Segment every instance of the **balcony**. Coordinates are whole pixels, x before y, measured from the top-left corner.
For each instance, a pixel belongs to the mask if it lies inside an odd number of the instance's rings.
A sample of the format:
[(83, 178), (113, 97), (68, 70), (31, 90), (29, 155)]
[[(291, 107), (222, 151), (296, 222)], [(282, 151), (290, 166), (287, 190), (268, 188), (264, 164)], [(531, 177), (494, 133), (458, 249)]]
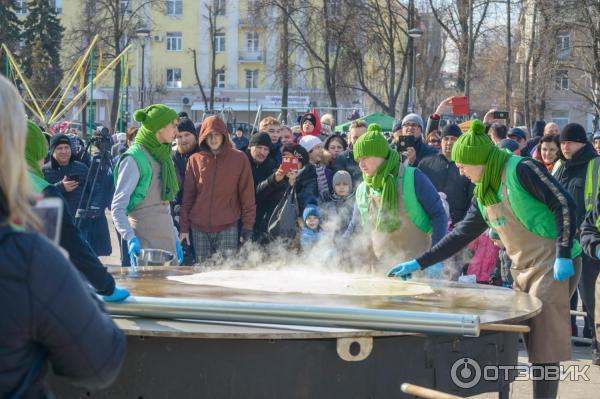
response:
[(244, 16), (240, 16), (239, 21), (238, 23), (240, 27), (245, 28), (261, 28), (265, 27), (266, 23), (264, 17), (259, 15), (246, 15)]
[(239, 62), (242, 63), (264, 63), (265, 59), (265, 52), (263, 51), (249, 51), (245, 50), (239, 52)]

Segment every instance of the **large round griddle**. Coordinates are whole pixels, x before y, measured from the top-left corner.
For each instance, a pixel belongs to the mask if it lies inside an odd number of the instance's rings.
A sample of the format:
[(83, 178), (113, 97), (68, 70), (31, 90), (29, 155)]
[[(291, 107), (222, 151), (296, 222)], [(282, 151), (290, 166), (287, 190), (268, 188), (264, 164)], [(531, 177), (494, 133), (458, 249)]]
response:
[[(409, 296), (368, 296), (322, 295), (295, 293), (279, 293), (251, 290), (225, 288), (216, 286), (192, 285), (170, 280), (166, 276), (176, 276), (200, 273), (207, 270), (199, 267), (151, 267), (134, 269), (113, 267), (110, 270), (119, 285), (128, 288), (133, 296), (168, 298), (183, 298), (261, 303), (346, 307), (351, 308), (397, 310), (462, 314), (479, 316), (481, 323), (516, 323), (530, 318), (541, 312), (541, 302), (536, 298), (528, 294), (508, 289), (484, 285), (465, 284), (438, 280), (423, 280), (419, 282), (429, 284), (433, 293), (425, 295)], [(221, 323), (189, 322), (123, 319), (118, 322), (121, 327), (130, 334), (166, 335), (218, 337), (234, 337), (244, 335), (248, 338), (259, 338), (267, 336), (272, 338), (320, 336), (349, 336), (356, 335), (356, 330), (336, 328), (313, 327), (307, 328), (262, 325)], [(369, 332), (368, 335), (399, 335), (391, 332)]]

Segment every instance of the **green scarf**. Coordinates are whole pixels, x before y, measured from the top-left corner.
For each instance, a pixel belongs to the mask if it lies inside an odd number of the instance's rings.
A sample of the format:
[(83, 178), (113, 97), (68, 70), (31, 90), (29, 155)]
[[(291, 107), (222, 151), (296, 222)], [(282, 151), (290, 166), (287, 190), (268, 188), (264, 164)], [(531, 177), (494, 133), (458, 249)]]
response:
[(156, 137), (156, 133), (154, 133), (142, 125), (139, 130), (135, 138), (135, 143), (142, 145), (161, 166), (162, 184), (162, 192), (161, 196), (162, 200), (171, 202), (176, 196), (179, 190), (179, 187), (174, 164), (171, 158), (171, 146), (169, 143), (163, 144), (159, 143)]
[(474, 194), (481, 204), (487, 207), (499, 203), (498, 193), (501, 185), (502, 175), (504, 168), (511, 155), (507, 152), (495, 147), (491, 150), (486, 162), (482, 176), (479, 182), (475, 184)]
[(399, 174), (400, 162), (400, 158), (397, 151), (390, 150), (386, 159), (383, 164), (379, 167), (375, 175), (370, 177), (363, 173), (363, 178), (365, 183), (369, 188), (381, 193), (381, 201), (378, 213), (375, 227), (378, 231), (389, 232), (396, 230), (400, 227), (400, 220), (397, 199), (397, 179)]

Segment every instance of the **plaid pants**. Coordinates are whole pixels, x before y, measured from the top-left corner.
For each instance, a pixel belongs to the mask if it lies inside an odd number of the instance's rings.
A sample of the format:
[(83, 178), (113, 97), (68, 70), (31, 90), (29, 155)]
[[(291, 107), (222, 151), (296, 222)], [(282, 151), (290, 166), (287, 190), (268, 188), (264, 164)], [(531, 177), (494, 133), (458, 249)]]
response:
[(237, 251), (239, 243), (239, 237), (238, 226), (235, 225), (221, 232), (209, 233), (203, 232), (192, 227), (194, 248), (196, 256), (196, 263), (201, 263), (209, 259), (215, 255), (219, 257), (228, 258), (232, 256)]

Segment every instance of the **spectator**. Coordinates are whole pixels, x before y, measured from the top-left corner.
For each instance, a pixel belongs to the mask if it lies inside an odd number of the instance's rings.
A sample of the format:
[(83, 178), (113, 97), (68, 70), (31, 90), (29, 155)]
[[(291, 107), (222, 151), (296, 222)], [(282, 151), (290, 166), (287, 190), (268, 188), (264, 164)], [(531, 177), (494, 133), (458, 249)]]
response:
[(323, 145), (320, 138), (313, 136), (305, 136), (300, 141), (300, 145), (305, 148), (309, 155), (309, 163), (315, 168), (319, 193), (319, 197), (321, 201), (326, 202), (331, 199), (333, 171), (322, 164), (323, 158)]
[(127, 139), (127, 137), (126, 133), (122, 132), (116, 134), (116, 136), (117, 142), (112, 146), (111, 151), (111, 156), (113, 159), (117, 157), (126, 151), (127, 147), (126, 143)]
[(468, 209), (472, 198), (473, 186), (471, 182), (465, 177), (461, 175), (459, 170), (455, 163), (451, 160), (452, 149), (456, 141), (462, 134), (460, 128), (454, 124), (447, 124), (442, 131), (441, 146), (441, 153), (423, 159), (419, 165), (419, 169), (427, 176), (438, 192), (444, 192), (449, 206), (451, 224), (455, 225), (463, 219)]
[(504, 139), (499, 142), (497, 146), (500, 148), (505, 150), (512, 154), (516, 155), (520, 155), (519, 143), (514, 140), (510, 139)]
[(536, 151), (536, 155), (534, 158), (544, 165), (549, 172), (553, 172), (552, 171), (555, 165), (561, 155), (560, 150), (560, 144), (558, 135), (550, 134), (552, 135), (544, 135), (540, 140), (538, 146), (538, 151)]
[(333, 185), (334, 191), (332, 196), (332, 200), (324, 205), (324, 213), (326, 218), (334, 221), (334, 226), (331, 227), (334, 232), (334, 238), (340, 237), (340, 236), (347, 228), (350, 222), (354, 206), (354, 194), (351, 175), (346, 171), (341, 170), (335, 173), (333, 177)]
[(333, 170), (335, 169), (336, 161), (337, 156), (348, 149), (348, 145), (345, 139), (338, 135), (332, 135), (325, 140), (324, 149), (324, 164), (329, 168)]
[(320, 121), (321, 123), (321, 131), (322, 139), (325, 140), (330, 136), (333, 134), (333, 130), (335, 126), (335, 122), (334, 117), (332, 114), (328, 113), (322, 116)]
[(259, 128), (259, 132), (268, 134), (271, 140), (272, 145), (271, 151), (271, 155), (275, 161), (277, 165), (281, 164), (281, 124), (276, 118), (272, 117), (267, 117), (260, 121)]
[(554, 122), (550, 122), (546, 124), (544, 128), (543, 135), (559, 135), (560, 133), (560, 127)]
[(171, 144), (177, 132), (177, 114), (173, 109), (161, 104), (154, 104), (134, 112), (134, 119), (142, 124), (135, 138), (135, 142), (123, 155), (116, 168), (115, 184), (116, 188), (111, 207), (114, 225), (121, 236), (126, 242), (132, 265), (137, 265), (136, 256), (141, 256), (141, 249), (161, 249), (177, 255), (177, 261), (180, 265), (183, 261), (183, 253), (170, 211), (170, 203), (175, 199), (179, 189), (176, 172), (171, 155)]
[[(558, 181), (575, 200), (575, 217), (576, 239), (580, 239), (580, 230), (586, 214), (586, 181), (592, 178), (587, 176), (589, 165), (595, 166), (594, 160), (598, 155), (592, 145), (588, 142), (585, 130), (580, 124), (570, 123), (564, 127), (559, 136), (562, 159), (553, 174)], [(579, 279), (578, 269), (573, 280), (576, 285), (579, 280), (578, 289), (583, 303), (587, 310), (588, 328), (584, 329), (587, 337), (593, 337), (591, 329), (594, 324), (595, 292), (595, 282), (600, 270), (600, 261), (584, 253), (581, 259), (581, 278)], [(572, 302), (572, 308), (578, 304)], [(597, 350), (595, 343), (592, 350)]]
[(350, 173), (352, 177), (353, 185), (356, 187), (362, 180), (362, 173), (357, 163), (354, 158), (353, 146), (362, 135), (367, 132), (367, 124), (362, 120), (355, 120), (350, 125), (348, 139), (348, 149), (338, 155), (336, 158), (335, 171), (344, 170)]
[[(45, 381), (45, 375), (51, 366), (54, 373), (88, 389), (98, 389), (108, 387), (117, 377), (125, 354), (125, 337), (109, 316), (103, 313), (102, 308), (64, 255), (43, 236), (14, 227), (16, 223), (36, 220), (30, 206), (31, 195), (25, 159), (26, 137), (25, 111), (18, 93), (6, 79), (0, 77), (0, 105), (5, 114), (0, 121), (0, 237), (0, 257), (2, 264), (0, 271), (0, 302), (2, 306), (0, 313), (0, 396), (7, 398), (45, 398), (54, 397)], [(36, 169), (37, 178), (42, 179), (39, 165)], [(31, 165), (33, 158), (28, 157)]]
[(440, 134), (437, 130), (433, 130), (427, 134), (427, 144), (436, 149), (439, 151), (441, 150), (441, 139)]
[(303, 212), (303, 219), (304, 223), (300, 237), (300, 246), (303, 251), (309, 250), (317, 244), (321, 236), (321, 216), (317, 205), (311, 203), (306, 206)]
[(282, 147), (286, 145), (294, 142), (294, 135), (290, 127), (284, 125), (282, 126), (281, 127), (281, 143)]
[(295, 188), (298, 201), (299, 212), (303, 212), (306, 205), (310, 202), (316, 202), (319, 196), (317, 185), (317, 177), (315, 167), (309, 162), (309, 155), (305, 148), (298, 144), (289, 144), (283, 148), (283, 156), (288, 154), (297, 158), (299, 162), (299, 169), (298, 174), (295, 180)]
[[(232, 147), (224, 121), (216, 116), (210, 116), (203, 121), (200, 131), (199, 140), (200, 151), (190, 157), (186, 171), (182, 206), (180, 216), (181, 241), (185, 241), (190, 244), (190, 229), (193, 237), (197, 263), (202, 263), (216, 254), (229, 257), (237, 251), (239, 244), (251, 239), (256, 213), (254, 188), (251, 168), (247, 156)], [(238, 227), (240, 222), (242, 227), (240, 232)]]
[(353, 213), (353, 220), (360, 220), (363, 227), (370, 229), (372, 246), (375, 257), (379, 260), (381, 267), (388, 267), (387, 262), (397, 261), (398, 258), (407, 259), (430, 248), (432, 241), (436, 243), (446, 234), (448, 218), (439, 195), (429, 180), (420, 170), (409, 167), (405, 167), (401, 164), (398, 152), (390, 148), (387, 142), (381, 133), (381, 128), (376, 124), (370, 124), (368, 132), (357, 141), (354, 148), (354, 155), (364, 173), (364, 180), (357, 189), (355, 209)]
[(63, 134), (58, 134), (53, 137), (50, 142), (50, 150), (51, 158), (49, 162), (44, 165), (43, 171), (45, 180), (56, 186), (64, 197), (68, 205), (67, 210), (72, 216), (76, 215), (77, 209), (81, 206), (85, 206), (88, 192), (84, 193), (84, 189), (88, 173), (88, 167), (84, 164), (76, 160), (71, 146), (71, 142), (67, 136)]
[(600, 130), (593, 134), (592, 141), (594, 148), (599, 155), (600, 153)]
[[(235, 135), (233, 139), (233, 143), (234, 143), (236, 149), (243, 152), (247, 149), (249, 141), (244, 135), (244, 131), (241, 127), (237, 127), (235, 131)], [(196, 131), (196, 129), (193, 130)]]
[(135, 138), (138, 132), (139, 128), (135, 127), (132, 127), (127, 130), (127, 148), (131, 147), (135, 142)]
[(316, 111), (312, 111), (304, 114), (301, 118), (300, 122), (301, 130), (301, 136), (303, 137), (308, 135), (312, 136), (321, 137), (321, 131), (320, 120), (318, 115)]
[(265, 245), (269, 241), (268, 232), (268, 224), (275, 208), (283, 197), (288, 187), (293, 186), (297, 175), (297, 171), (289, 171), (286, 176), (280, 168), (278, 170), (275, 162), (269, 155), (272, 145), (270, 137), (265, 133), (257, 133), (251, 137), (249, 150), (246, 153), (248, 156), (252, 170), (255, 192), (256, 214), (256, 219), (253, 230), (253, 237), (255, 241)]
[(518, 127), (514, 127), (509, 130), (508, 134), (508, 138), (509, 138), (517, 142), (519, 146), (520, 156), (530, 156), (526, 149), (527, 141), (526, 132), (522, 129)]
[[(434, 148), (424, 143), (422, 137), (424, 126), (422, 118), (418, 115), (413, 113), (405, 116), (402, 121), (394, 127), (394, 135), (398, 137), (397, 132), (400, 131), (400, 135), (405, 136), (413, 136), (415, 139), (415, 143), (414, 147), (409, 147), (405, 154), (402, 154), (407, 157), (409, 165), (416, 167), (424, 157), (435, 155), (439, 152)], [(397, 143), (393, 141), (393, 145)]]
[[(180, 117), (175, 138), (176, 143), (176, 147), (171, 156), (174, 164), (178, 182), (179, 190), (175, 198), (171, 203), (171, 210), (175, 226), (179, 231), (179, 218), (183, 195), (183, 188), (185, 180), (185, 174), (188, 161), (191, 156), (199, 151), (198, 144), (198, 134), (192, 121), (186, 117)], [(188, 266), (192, 266), (195, 258), (193, 245), (187, 245), (182, 245), (183, 255), (183, 261), (182, 265)], [(193, 238), (189, 241), (193, 244)]]
[(508, 130), (506, 126), (502, 124), (498, 123), (495, 123), (491, 124), (488, 131), (488, 135), (492, 141), (495, 145), (499, 145), (502, 140), (507, 139), (508, 135)]

